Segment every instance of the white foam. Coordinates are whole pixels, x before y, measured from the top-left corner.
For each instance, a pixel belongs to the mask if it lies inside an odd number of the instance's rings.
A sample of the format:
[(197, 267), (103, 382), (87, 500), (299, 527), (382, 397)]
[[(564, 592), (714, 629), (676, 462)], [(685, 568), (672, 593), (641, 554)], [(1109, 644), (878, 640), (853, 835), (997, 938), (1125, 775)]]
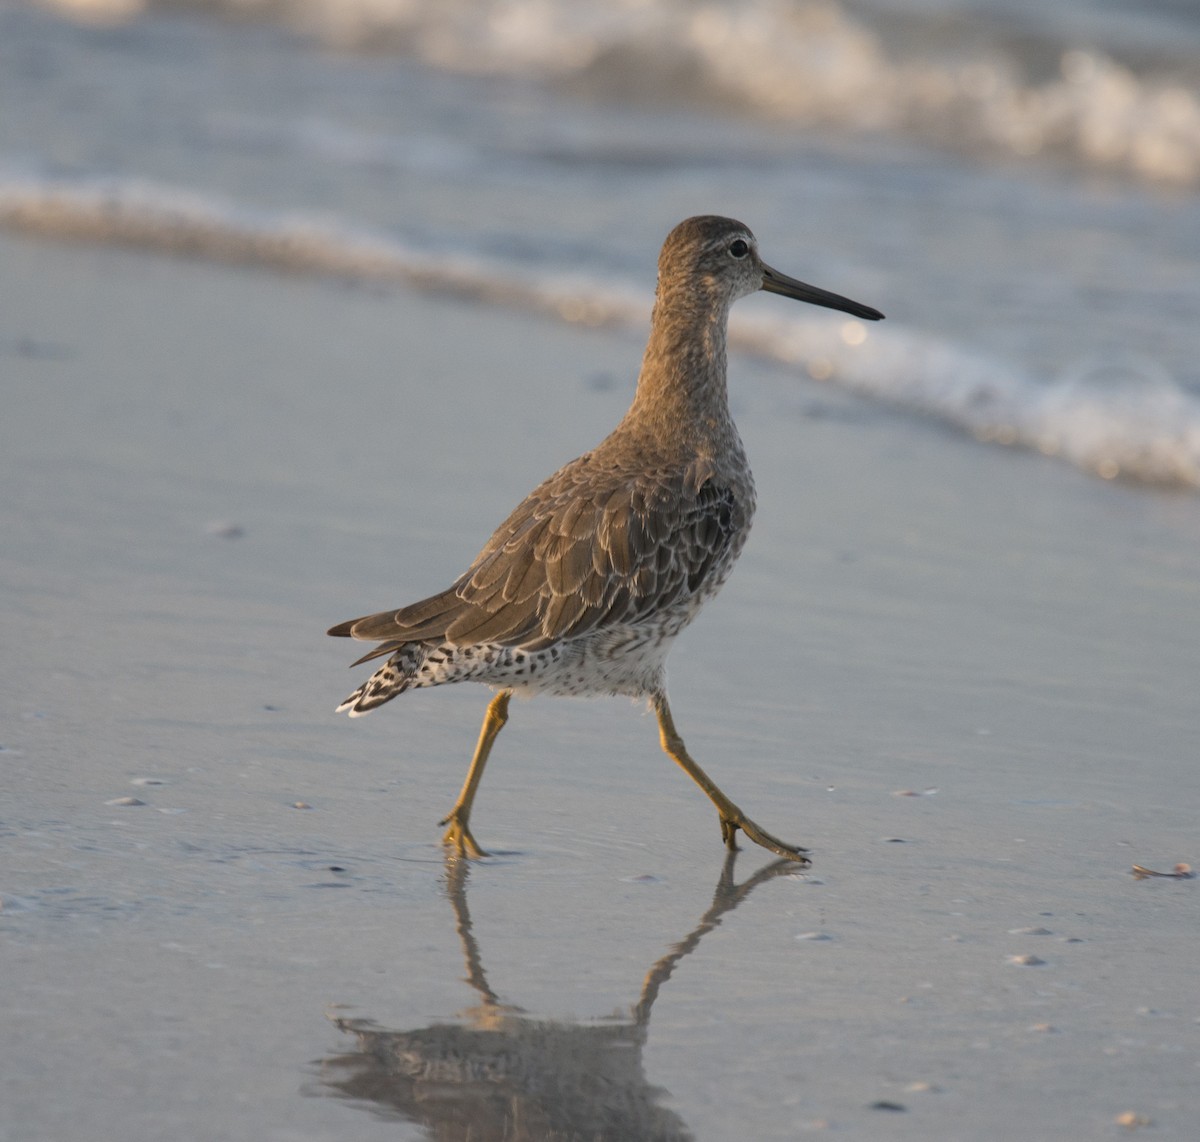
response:
[[(1052, 384), (931, 335), (890, 322), (880, 326), (828, 316), (765, 316), (735, 309), (729, 334), (733, 346), (804, 369), (810, 376), (955, 425), (983, 441), (1023, 447), (1058, 456), (1101, 477), (1200, 488), (1200, 400), (1183, 390), (1156, 363), (1137, 358), (1082, 360)], [(335, 219), (250, 211), (230, 202), (146, 182), (102, 181), (77, 182), (0, 177), (0, 224), (16, 230), (63, 238), (129, 245), (181, 255), (368, 281), (401, 281), (422, 289), (459, 292), (490, 303), (551, 313), (569, 322), (645, 327), (652, 299), (650, 290), (579, 274), (564, 274), (490, 259), (415, 248), (397, 238), (351, 227)]]
[(1200, 488), (1200, 400), (1183, 389), (1156, 363), (1140, 358), (1081, 360), (1062, 377), (1047, 382), (965, 348), (895, 324), (876, 326), (852, 320), (838, 326), (813, 318), (765, 318), (733, 312), (730, 341), (778, 360), (799, 363), (816, 379), (837, 384), (904, 409), (930, 415), (969, 432), (981, 441), (1030, 449), (1061, 458), (1106, 479), (1118, 478), (1167, 486)]

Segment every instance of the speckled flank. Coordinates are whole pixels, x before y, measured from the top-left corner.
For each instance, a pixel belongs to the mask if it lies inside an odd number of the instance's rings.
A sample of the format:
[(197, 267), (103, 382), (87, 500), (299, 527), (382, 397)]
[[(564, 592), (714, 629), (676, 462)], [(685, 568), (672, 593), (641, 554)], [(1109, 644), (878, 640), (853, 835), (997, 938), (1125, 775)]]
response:
[(612, 695), (645, 696), (665, 686), (665, 661), (674, 639), (721, 583), (713, 580), (706, 591), (700, 592), (661, 616), (655, 624), (625, 625), (534, 651), (492, 644), (458, 647), (448, 644), (407, 643), (336, 709), (353, 717), (364, 715), (407, 690), (465, 681), (478, 681), (525, 696), (543, 694), (566, 697)]

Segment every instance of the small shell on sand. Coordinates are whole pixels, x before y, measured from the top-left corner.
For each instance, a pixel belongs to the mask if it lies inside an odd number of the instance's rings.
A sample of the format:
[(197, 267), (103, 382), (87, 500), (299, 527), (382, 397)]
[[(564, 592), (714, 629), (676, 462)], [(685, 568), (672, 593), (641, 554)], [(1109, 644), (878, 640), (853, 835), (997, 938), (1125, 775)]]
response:
[(1127, 1111), (1118, 1115), (1115, 1120), (1117, 1125), (1130, 1129), (1135, 1129), (1142, 1126), (1152, 1126), (1154, 1121), (1147, 1116), (1131, 1111)]
[(1187, 879), (1194, 879), (1196, 875), (1189, 864), (1181, 862), (1175, 865), (1171, 872), (1164, 873), (1136, 864), (1132, 866), (1132, 873), (1136, 879), (1145, 879), (1157, 877), (1162, 878)]

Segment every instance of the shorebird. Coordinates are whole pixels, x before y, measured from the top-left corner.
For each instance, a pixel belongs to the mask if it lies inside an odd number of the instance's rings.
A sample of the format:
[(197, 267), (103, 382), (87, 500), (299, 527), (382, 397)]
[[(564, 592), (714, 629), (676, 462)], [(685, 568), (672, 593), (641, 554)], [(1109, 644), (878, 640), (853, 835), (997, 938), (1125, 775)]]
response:
[(467, 570), (448, 589), (411, 605), (340, 623), (328, 634), (381, 643), (352, 665), (386, 656), (386, 662), (337, 708), (353, 717), (368, 713), (406, 690), (468, 680), (485, 683), (498, 691), (489, 703), (463, 788), (446, 819), (443, 843), (461, 857), (485, 857), (469, 826), (473, 802), (495, 739), (506, 723), (512, 694), (572, 696), (624, 695), (647, 699), (656, 716), (663, 750), (698, 784), (717, 808), (723, 841), (733, 850), (737, 832), (781, 857), (807, 865), (806, 849), (780, 841), (744, 814), (691, 758), (673, 720), (666, 692), (665, 661), (675, 638), (724, 583), (746, 541), (755, 507), (754, 481), (727, 400), (727, 323), (731, 303), (760, 289), (873, 321), (884, 317), (878, 310), (786, 276), (761, 262), (754, 234), (739, 221), (698, 215), (675, 226), (662, 247), (651, 330), (632, 405), (614, 431), (597, 447), (561, 468), (530, 493), (502, 523)]

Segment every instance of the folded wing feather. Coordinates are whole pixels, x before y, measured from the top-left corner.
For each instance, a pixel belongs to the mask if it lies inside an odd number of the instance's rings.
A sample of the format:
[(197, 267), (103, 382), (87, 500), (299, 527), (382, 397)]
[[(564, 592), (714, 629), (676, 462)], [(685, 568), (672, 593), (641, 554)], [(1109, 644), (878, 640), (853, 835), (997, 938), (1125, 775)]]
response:
[(744, 530), (745, 518), (731, 491), (710, 479), (695, 488), (688, 474), (659, 473), (648, 488), (646, 472), (609, 471), (599, 475), (585, 457), (563, 469), (536, 490), (499, 527), (469, 569), (451, 588), (404, 608), (370, 615), (334, 626), (329, 634), (382, 643), (359, 662), (380, 656), (413, 641), (455, 645), (490, 644), (534, 650), (608, 626), (636, 621), (654, 610), (698, 590), (713, 562), (721, 558)]

